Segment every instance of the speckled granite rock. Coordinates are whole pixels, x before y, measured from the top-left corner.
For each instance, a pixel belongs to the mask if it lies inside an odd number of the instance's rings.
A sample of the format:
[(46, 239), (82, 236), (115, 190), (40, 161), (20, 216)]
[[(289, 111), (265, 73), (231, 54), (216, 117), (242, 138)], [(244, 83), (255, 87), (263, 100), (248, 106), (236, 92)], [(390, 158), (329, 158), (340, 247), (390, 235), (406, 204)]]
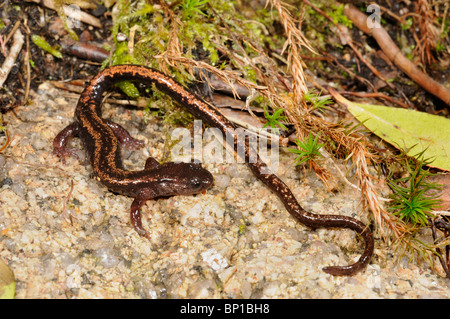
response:
[[(374, 259), (366, 270), (352, 277), (333, 277), (321, 271), (322, 266), (348, 263), (357, 259), (363, 245), (351, 231), (321, 229), (313, 231), (296, 222), (287, 212), (279, 200), (242, 164), (227, 164), (205, 165), (215, 176), (215, 186), (203, 195), (184, 197), (179, 196), (148, 202), (144, 209), (145, 227), (151, 231), (151, 241), (139, 237), (130, 225), (128, 212), (132, 199), (112, 193), (91, 177), (90, 167), (71, 157), (64, 166), (51, 152), (53, 137), (71, 121), (76, 100), (62, 98), (60, 92), (43, 83), (34, 98), (34, 103), (17, 111), (23, 122), (8, 113), (6, 118), (12, 143), (0, 157), (0, 177), (3, 182), (0, 191), (0, 256), (14, 271), (17, 281), (17, 298), (450, 298), (450, 281), (437, 271), (410, 263), (393, 261), (394, 252), (377, 239)], [(279, 174), (291, 188), (305, 209), (318, 213), (332, 213), (352, 216), (368, 222), (369, 214), (360, 212), (359, 195), (344, 183), (339, 185), (339, 192), (331, 194), (312, 173), (292, 169), (294, 156), (282, 153)], [(129, 129), (131, 134), (145, 141), (147, 146), (140, 152), (125, 152), (125, 165), (134, 169), (142, 167), (147, 156), (161, 157), (164, 136), (161, 122), (154, 118), (145, 126), (140, 111), (132, 111), (117, 107), (105, 107), (105, 114)], [(79, 141), (74, 139), (73, 144), (79, 148)]]

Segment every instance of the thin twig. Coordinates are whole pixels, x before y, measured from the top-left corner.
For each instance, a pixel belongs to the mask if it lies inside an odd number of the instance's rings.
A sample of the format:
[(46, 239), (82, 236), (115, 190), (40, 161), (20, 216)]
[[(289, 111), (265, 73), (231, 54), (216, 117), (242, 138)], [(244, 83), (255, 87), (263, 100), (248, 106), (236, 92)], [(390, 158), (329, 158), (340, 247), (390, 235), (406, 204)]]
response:
[(371, 28), (367, 25), (367, 21), (368, 17), (358, 9), (351, 5), (345, 5), (344, 12), (351, 21), (361, 30), (365, 33), (373, 36), (382, 50), (390, 60), (413, 80), (425, 89), (425, 90), (439, 98), (445, 103), (450, 106), (450, 90), (420, 70), (414, 63), (404, 56), (399, 48), (392, 39), (384, 28), (377, 23), (375, 27)]
[[(306, 3), (323, 16), (334, 24), (335, 24), (341, 36), (341, 38), (345, 39), (346, 44), (351, 48), (358, 57), (372, 72), (376, 76), (387, 84), (390, 88), (395, 89), (395, 87), (392, 83), (388, 82), (386, 78), (367, 60), (357, 48), (354, 44), (352, 39), (347, 31), (340, 25), (334, 22), (334, 20), (330, 17), (322, 10), (317, 7), (308, 0), (304, 0), (305, 4)], [(372, 85), (372, 88), (376, 91)]]
[(13, 43), (11, 47), (10, 51), (3, 64), (0, 70), (0, 87), (2, 87), (8, 76), (21, 50), (24, 43), (24, 37), (20, 30), (21, 29), (17, 29), (13, 37)]
[(380, 92), (373, 93), (363, 92), (354, 92), (347, 91), (343, 92), (339, 92), (343, 95), (349, 95), (361, 97), (374, 98), (379, 98), (387, 100), (400, 106), (404, 108), (410, 109), (409, 108), (409, 106), (405, 103)]
[[(450, 280), (450, 271), (447, 264), (444, 259), (440, 248), (438, 247), (436, 247), (436, 252), (439, 260), (443, 269), (446, 274), (446, 275)], [(435, 220), (430, 218), (429, 220), (431, 229), (432, 231), (432, 235), (434, 243), (435, 245), (437, 242), (437, 236), (435, 224)]]
[(9, 41), (15, 33), (15, 31), (19, 28), (20, 24), (20, 20), (17, 20), (15, 24), (12, 29), (8, 35), (5, 39), (4, 43), (5, 47)]
[[(27, 34), (26, 39), (26, 49), (24, 57), (24, 63), (26, 67), (26, 84), (24, 97), (23, 102), (24, 105), (26, 105), (28, 100), (30, 90), (31, 80), (31, 75), (30, 56), (29, 41), (29, 37)], [(25, 20), (25, 24), (26, 26), (26, 22)]]
[(0, 152), (4, 151), (7, 147), (9, 144), (11, 140), (10, 141), (10, 137), (7, 130), (5, 130), (5, 134), (7, 139), (6, 143), (0, 148)]

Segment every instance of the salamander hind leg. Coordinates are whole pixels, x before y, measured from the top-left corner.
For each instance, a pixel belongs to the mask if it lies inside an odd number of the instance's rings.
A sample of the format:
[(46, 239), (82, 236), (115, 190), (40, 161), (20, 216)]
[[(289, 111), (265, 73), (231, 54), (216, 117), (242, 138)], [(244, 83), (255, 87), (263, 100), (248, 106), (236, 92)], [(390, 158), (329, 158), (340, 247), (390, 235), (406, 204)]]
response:
[(142, 222), (141, 209), (147, 200), (151, 199), (154, 197), (151, 191), (145, 189), (139, 192), (131, 205), (130, 216), (131, 223), (139, 235), (148, 239), (151, 240), (150, 233), (143, 228)]
[(131, 150), (137, 150), (143, 147), (144, 146), (144, 142), (140, 140), (133, 138), (125, 128), (118, 124), (110, 120), (105, 120), (105, 121), (110, 128), (114, 131), (114, 133), (121, 143), (123, 145), (128, 149)]
[(54, 154), (61, 158), (62, 161), (65, 165), (65, 156), (72, 156), (78, 159), (80, 158), (78, 154), (78, 150), (71, 148), (67, 148), (67, 144), (69, 139), (79, 134), (80, 128), (79, 123), (73, 122), (61, 131), (55, 138), (53, 142), (53, 154)]
[(145, 169), (155, 169), (160, 166), (160, 164), (156, 159), (152, 157), (148, 157), (145, 164)]

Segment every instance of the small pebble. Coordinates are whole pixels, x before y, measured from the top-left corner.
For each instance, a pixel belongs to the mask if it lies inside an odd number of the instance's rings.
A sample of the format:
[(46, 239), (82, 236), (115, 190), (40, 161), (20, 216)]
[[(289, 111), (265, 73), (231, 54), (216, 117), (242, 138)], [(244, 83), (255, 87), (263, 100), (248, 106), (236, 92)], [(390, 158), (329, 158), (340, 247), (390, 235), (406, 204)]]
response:
[(120, 262), (120, 258), (117, 256), (115, 250), (111, 248), (100, 248), (93, 252), (94, 257), (95, 257), (99, 259), (99, 263), (106, 268), (110, 268), (114, 267)]

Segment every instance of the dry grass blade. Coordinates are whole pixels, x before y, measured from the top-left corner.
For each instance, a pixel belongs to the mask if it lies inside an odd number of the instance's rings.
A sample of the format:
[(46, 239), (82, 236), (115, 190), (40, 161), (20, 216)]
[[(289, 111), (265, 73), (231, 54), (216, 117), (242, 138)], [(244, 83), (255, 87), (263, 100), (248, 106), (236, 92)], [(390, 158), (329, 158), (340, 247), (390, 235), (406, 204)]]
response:
[(293, 77), (292, 92), (294, 96), (293, 100), (297, 106), (302, 103), (302, 99), (304, 95), (308, 90), (306, 84), (303, 68), (301, 57), (301, 48), (305, 47), (313, 53), (317, 54), (303, 34), (297, 26), (302, 24), (297, 21), (295, 21), (288, 11), (287, 4), (278, 0), (269, 0), (271, 4), (277, 11), (280, 17), (280, 21), (283, 25), (287, 39), (283, 49), (283, 53), (288, 47), (288, 69), (290, 69)]
[(433, 63), (436, 60), (433, 56), (432, 51), (434, 51), (439, 40), (439, 35), (437, 29), (432, 22), (437, 20), (436, 14), (435, 14), (427, 0), (419, 0), (416, 4), (416, 11), (418, 14), (414, 15), (415, 22), (418, 27), (420, 35), (420, 39), (416, 39), (416, 47), (414, 53), (420, 56), (421, 61), (424, 65)]
[[(359, 185), (365, 198), (365, 202), (369, 207), (374, 216), (377, 225), (382, 226), (386, 224), (397, 238), (405, 231), (405, 224), (386, 210), (381, 203), (380, 199), (375, 190), (375, 187), (372, 182), (372, 178), (368, 170), (367, 158), (370, 158), (370, 154), (368, 154), (367, 150), (361, 143), (357, 143), (353, 146), (354, 152), (352, 156), (353, 161), (356, 165)], [(386, 236), (385, 227), (380, 227), (380, 231), (381, 235)]]
[[(285, 106), (281, 106), (284, 110), (289, 121), (293, 123), (296, 130), (296, 135), (299, 140), (303, 140), (306, 135), (307, 130), (304, 124), (304, 118), (309, 116), (303, 98), (308, 90), (306, 83), (301, 56), (301, 49), (304, 47), (313, 53), (317, 54), (304, 36), (299, 27), (302, 21), (296, 21), (291, 15), (288, 10), (288, 4), (278, 0), (270, 0), (271, 6), (277, 10), (282, 25), (283, 25), (286, 37), (286, 41), (282, 51), (288, 50), (287, 66), (292, 75), (292, 83), (291, 88), (292, 97), (286, 100)], [(326, 170), (311, 162), (311, 166), (317, 175), (325, 184), (328, 188), (329, 181), (334, 177)]]

